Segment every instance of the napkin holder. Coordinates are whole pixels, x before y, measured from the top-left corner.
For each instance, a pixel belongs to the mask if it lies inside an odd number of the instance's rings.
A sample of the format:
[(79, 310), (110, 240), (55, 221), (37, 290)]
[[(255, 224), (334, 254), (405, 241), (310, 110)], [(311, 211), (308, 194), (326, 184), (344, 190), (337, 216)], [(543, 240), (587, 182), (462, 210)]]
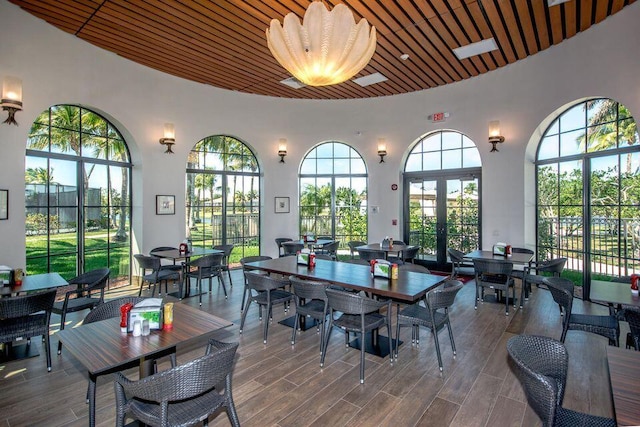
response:
[(390, 262), (386, 260), (378, 259), (373, 262), (373, 272), (372, 270), (373, 277), (380, 277), (390, 279), (392, 274), (392, 266)]
[(494, 255), (507, 256), (507, 251), (506, 247), (507, 247), (506, 243), (503, 243), (499, 242), (493, 245), (493, 253)]
[(162, 298), (148, 298), (135, 305), (128, 313), (127, 332), (132, 332), (134, 323), (137, 319), (142, 323), (143, 320), (149, 320), (149, 325), (151, 330), (159, 330), (163, 328), (163, 313)]
[(297, 264), (302, 265), (309, 266), (310, 255), (310, 251), (308, 249), (304, 249), (298, 253), (297, 256)]

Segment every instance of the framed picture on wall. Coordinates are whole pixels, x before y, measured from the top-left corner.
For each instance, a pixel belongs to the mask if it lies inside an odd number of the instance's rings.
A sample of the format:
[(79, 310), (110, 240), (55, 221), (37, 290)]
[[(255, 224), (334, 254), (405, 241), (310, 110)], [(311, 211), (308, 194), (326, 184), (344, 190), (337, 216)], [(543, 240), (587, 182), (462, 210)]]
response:
[(156, 215), (175, 215), (175, 195), (156, 195)]
[(275, 197), (275, 213), (289, 213), (290, 211), (290, 198), (288, 197)]
[(8, 218), (8, 190), (0, 190), (0, 220), (7, 220)]

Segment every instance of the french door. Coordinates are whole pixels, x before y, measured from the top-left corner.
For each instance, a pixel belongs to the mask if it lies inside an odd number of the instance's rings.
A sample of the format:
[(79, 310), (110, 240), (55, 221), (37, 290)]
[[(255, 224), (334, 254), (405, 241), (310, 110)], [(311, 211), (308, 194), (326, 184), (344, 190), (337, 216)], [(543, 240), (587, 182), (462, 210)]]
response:
[(476, 249), (480, 246), (481, 239), (480, 232), (480, 170), (474, 171), (458, 171), (412, 174), (405, 174), (404, 183), (404, 219), (403, 238), (408, 244), (422, 246), (422, 252), (418, 259), (430, 268), (437, 270), (448, 270), (447, 248), (451, 247), (466, 252)]

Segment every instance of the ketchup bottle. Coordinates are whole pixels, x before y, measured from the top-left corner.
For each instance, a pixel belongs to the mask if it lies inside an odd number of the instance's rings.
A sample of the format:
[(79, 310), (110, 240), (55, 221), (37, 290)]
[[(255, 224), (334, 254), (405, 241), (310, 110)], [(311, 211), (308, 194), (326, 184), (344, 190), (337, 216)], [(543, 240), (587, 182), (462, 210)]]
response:
[(128, 318), (128, 315), (130, 311), (133, 307), (133, 303), (125, 303), (120, 307), (121, 317), (120, 322), (121, 332), (127, 333)]

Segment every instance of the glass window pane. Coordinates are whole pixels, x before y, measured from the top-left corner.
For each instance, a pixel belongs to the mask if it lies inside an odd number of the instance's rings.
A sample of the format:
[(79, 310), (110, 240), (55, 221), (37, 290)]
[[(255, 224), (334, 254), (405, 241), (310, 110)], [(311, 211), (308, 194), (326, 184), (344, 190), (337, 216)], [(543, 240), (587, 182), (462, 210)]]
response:
[(631, 146), (639, 144), (639, 139), (637, 126), (634, 119), (630, 118), (631, 119), (621, 120), (618, 125), (618, 141), (620, 148)]
[(462, 166), (462, 150), (447, 150), (442, 152), (442, 169), (446, 169), (461, 168)]
[(314, 158), (308, 158), (304, 160), (303, 160), (300, 172), (302, 174), (316, 174), (316, 159)]
[(85, 157), (102, 159), (106, 159), (108, 150), (107, 139), (103, 137), (99, 137), (88, 134), (82, 134), (82, 155)]
[(408, 156), (408, 158), (405, 167), (405, 171), (408, 172), (418, 171), (422, 170), (422, 157), (421, 153), (413, 153)]
[(547, 130), (545, 134), (547, 135), (551, 135), (558, 134), (559, 132), (559, 119), (555, 119), (557, 120), (554, 120)]
[(117, 139), (110, 139), (109, 141), (108, 158), (111, 160), (125, 162), (129, 161), (128, 155), (124, 141)]
[(545, 136), (542, 140), (539, 146), (538, 159), (541, 160), (555, 158), (559, 157), (559, 140), (558, 136)]
[(45, 151), (49, 150), (50, 137), (49, 136), (49, 127), (47, 123), (43, 124), (34, 123), (31, 127), (28, 138), (27, 143), (27, 149)]
[(461, 148), (462, 141), (461, 134), (453, 132), (442, 132), (442, 149), (445, 150), (452, 149)]
[(75, 155), (80, 155), (80, 135), (78, 132), (61, 129), (51, 128), (51, 152)]
[(423, 151), (440, 151), (442, 148), (441, 144), (442, 132), (432, 134), (427, 137), (423, 140)]
[(350, 164), (351, 162), (351, 173), (354, 174), (366, 174), (366, 167), (363, 159), (361, 158), (352, 158)]
[(584, 152), (585, 146), (585, 139), (584, 141), (585, 134), (584, 130), (571, 131), (573, 132), (564, 133), (560, 135), (560, 156), (567, 156), (577, 154)]
[(477, 148), (473, 145), (472, 147), (468, 148), (462, 150), (462, 158), (463, 162), (462, 167), (464, 168), (477, 167), (481, 167), (481, 160), (479, 152)]
[[(575, 162), (564, 162), (559, 164), (559, 190), (560, 204), (565, 206), (569, 205), (576, 206), (582, 206), (583, 194), (582, 161), (577, 161)], [(581, 208), (574, 215), (582, 215)]]
[(423, 154), (423, 170), (438, 170), (442, 169), (441, 160), (441, 151), (435, 152), (428, 152)]
[(101, 117), (93, 112), (85, 110), (82, 110), (82, 115), (81, 119), (82, 127), (82, 132), (105, 137), (107, 136), (107, 122)]
[(59, 105), (57, 106), (51, 107), (51, 126), (60, 129), (70, 130), (76, 133), (80, 131), (80, 107), (69, 105)]
[(560, 132), (565, 132), (583, 128), (586, 126), (585, 119), (586, 121), (585, 108), (584, 103), (580, 103), (566, 111), (560, 118)]
[(617, 112), (617, 103), (607, 99), (597, 99), (586, 102), (587, 110), (587, 123), (592, 126), (595, 125), (616, 120)]

